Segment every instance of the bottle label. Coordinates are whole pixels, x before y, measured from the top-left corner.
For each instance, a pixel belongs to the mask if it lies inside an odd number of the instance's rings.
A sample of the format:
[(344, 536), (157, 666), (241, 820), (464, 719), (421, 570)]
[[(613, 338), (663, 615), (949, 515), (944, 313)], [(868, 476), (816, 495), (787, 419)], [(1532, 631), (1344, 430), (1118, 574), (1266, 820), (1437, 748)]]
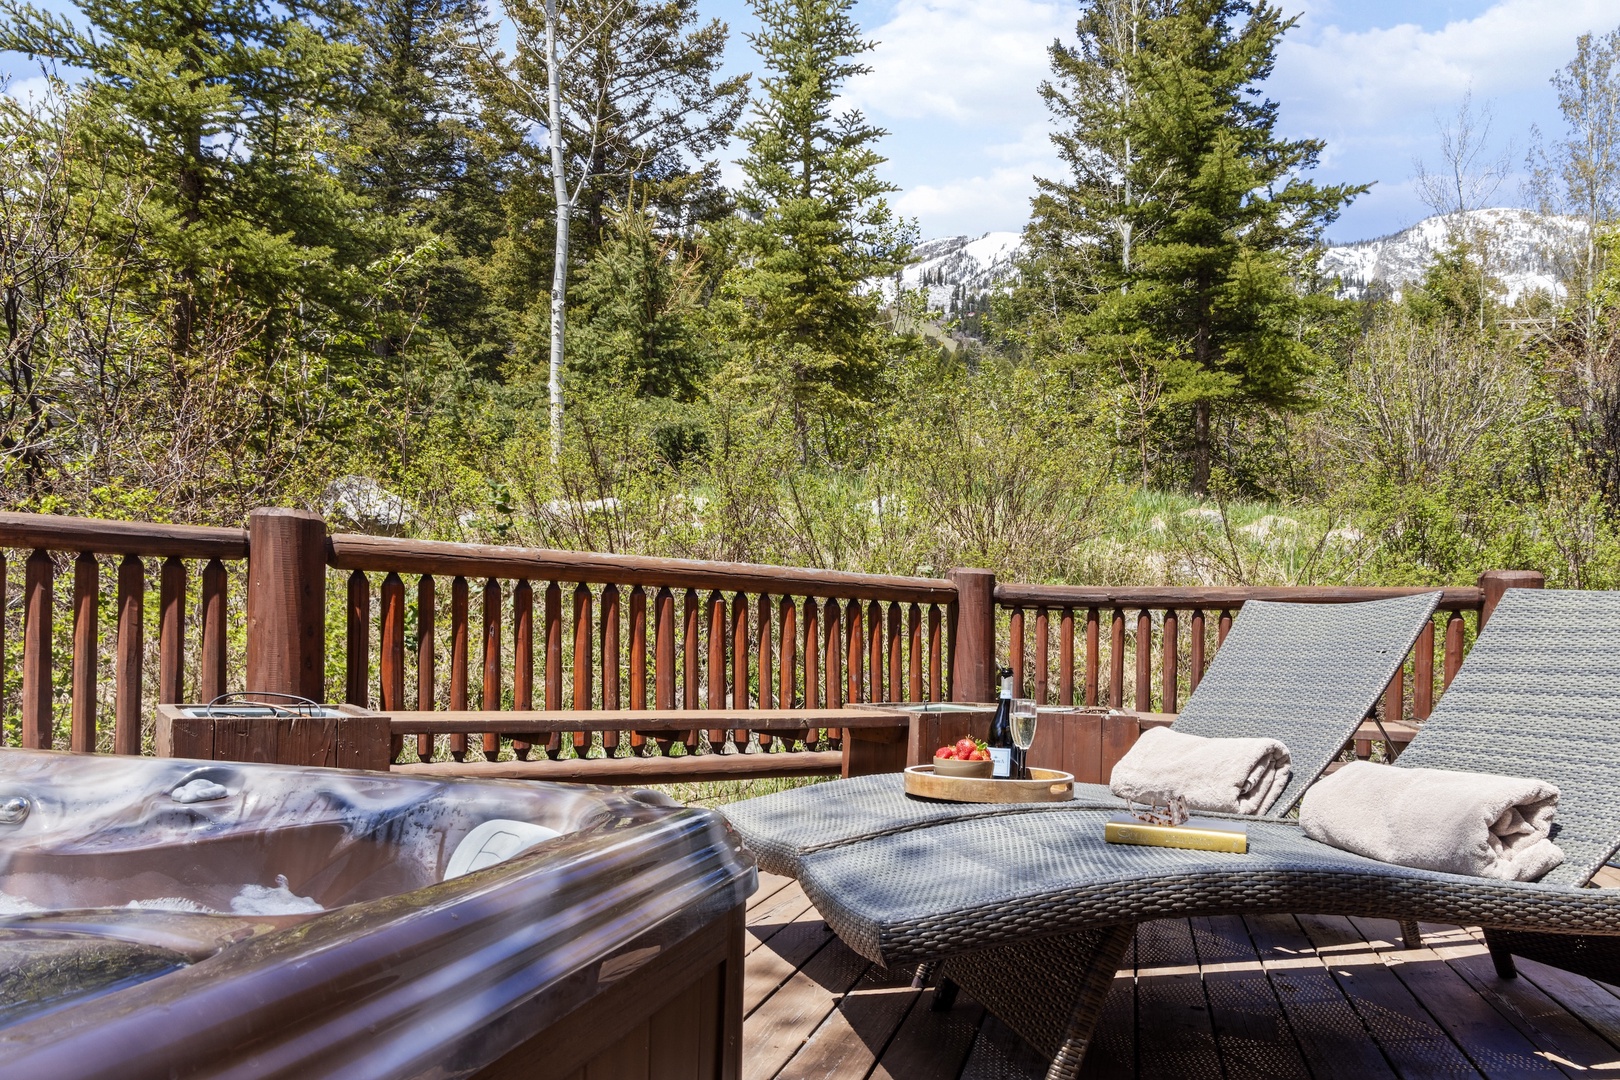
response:
[(992, 763), (992, 778), (1010, 778), (1011, 774), (1012, 748), (1008, 747), (988, 747)]

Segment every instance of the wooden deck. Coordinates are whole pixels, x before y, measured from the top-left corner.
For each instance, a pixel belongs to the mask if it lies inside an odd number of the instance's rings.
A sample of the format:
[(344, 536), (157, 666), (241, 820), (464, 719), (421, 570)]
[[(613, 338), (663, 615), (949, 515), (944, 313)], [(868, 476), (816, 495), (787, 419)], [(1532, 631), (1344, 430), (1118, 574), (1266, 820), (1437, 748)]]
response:
[[(1129, 968), (1120, 972), (1082, 1076), (1246, 1080), (1258, 1077), (1487, 1077), (1620, 1075), (1620, 989), (1522, 960), (1517, 981), (1498, 980), (1478, 933), (1449, 926), (1424, 926), (1424, 949), (1404, 950), (1392, 922), (1317, 916), (1260, 916), (1161, 921), (1141, 927)], [(745, 1003), (744, 1080), (798, 1080), (811, 1077), (886, 1080), (1022, 1080), (1044, 1076), (1044, 1063), (965, 995), (948, 1014), (931, 1011), (932, 992), (910, 990), (911, 971), (885, 972), (852, 953), (830, 932), (793, 881), (762, 874), (761, 888), (750, 901)]]

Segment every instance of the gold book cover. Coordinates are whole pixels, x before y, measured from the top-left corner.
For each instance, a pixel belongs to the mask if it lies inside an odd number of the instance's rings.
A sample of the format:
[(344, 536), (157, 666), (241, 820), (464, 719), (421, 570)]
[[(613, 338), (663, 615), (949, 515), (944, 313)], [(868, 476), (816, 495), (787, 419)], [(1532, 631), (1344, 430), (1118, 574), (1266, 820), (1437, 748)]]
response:
[(1242, 825), (1208, 819), (1190, 818), (1181, 826), (1169, 826), (1146, 824), (1127, 814), (1113, 816), (1105, 825), (1105, 840), (1110, 843), (1143, 845), (1245, 854), (1247, 850), (1247, 834)]

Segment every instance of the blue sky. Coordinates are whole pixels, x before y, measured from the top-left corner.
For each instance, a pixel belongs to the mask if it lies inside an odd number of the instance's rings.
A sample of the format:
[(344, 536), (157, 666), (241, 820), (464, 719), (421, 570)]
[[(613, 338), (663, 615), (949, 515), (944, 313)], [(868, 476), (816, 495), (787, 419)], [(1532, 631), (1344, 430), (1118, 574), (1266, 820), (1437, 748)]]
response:
[[(1267, 93), (1280, 103), (1283, 135), (1326, 139), (1327, 148), (1316, 176), (1324, 182), (1377, 182), (1328, 233), (1335, 240), (1362, 239), (1399, 230), (1428, 214), (1413, 185), (1414, 158), (1438, 164), (1436, 121), (1454, 114), (1465, 93), (1494, 112), (1491, 140), (1498, 151), (1510, 148), (1521, 169), (1533, 123), (1554, 134), (1561, 125), (1549, 77), (1572, 57), (1578, 34), (1620, 27), (1620, 0), (1293, 0), (1282, 7), (1301, 23), (1285, 37)], [(866, 58), (874, 71), (850, 84), (846, 99), (892, 132), (880, 147), (889, 159), (883, 174), (902, 190), (893, 199), (901, 214), (916, 219), (923, 237), (1022, 228), (1035, 175), (1058, 175), (1036, 86), (1047, 73), (1046, 49), (1053, 39), (1072, 35), (1077, 0), (859, 0), (855, 13), (866, 35), (880, 43)], [(754, 57), (742, 35), (755, 26), (746, 0), (699, 0), (703, 14), (724, 19), (733, 30), (727, 65), (734, 73), (754, 70)], [(0, 75), (11, 75), (20, 91), (32, 73), (21, 57), (0, 56)], [(1509, 206), (1520, 201), (1518, 176), (1501, 187), (1495, 202)], [(67, 0), (45, 0), (50, 8), (68, 8)]]
[[(1476, 106), (1488, 103), (1494, 114), (1492, 141), (1499, 151), (1510, 145), (1521, 169), (1532, 123), (1551, 133), (1559, 129), (1556, 96), (1547, 80), (1572, 57), (1578, 34), (1620, 27), (1620, 0), (1284, 0), (1283, 12), (1302, 16), (1284, 40), (1267, 93), (1281, 105), (1280, 126), (1285, 136), (1323, 138), (1328, 144), (1316, 176), (1326, 182), (1377, 182), (1329, 231), (1333, 240), (1361, 239), (1396, 231), (1428, 215), (1412, 184), (1415, 156), (1438, 165), (1436, 121), (1455, 112), (1470, 89)], [(881, 148), (889, 158), (885, 176), (903, 190), (894, 198), (901, 213), (917, 219), (924, 237), (1022, 228), (1035, 175), (1056, 175), (1047, 118), (1035, 88), (1047, 72), (1046, 49), (1054, 38), (1073, 35), (1075, 0), (860, 0), (855, 12), (867, 36), (880, 43), (866, 58), (874, 72), (850, 85), (848, 98), (891, 132)], [(700, 0), (706, 12), (727, 21), (734, 32), (729, 61), (734, 71), (752, 71), (753, 57), (741, 35), (755, 24), (745, 0)], [(1511, 206), (1521, 200), (1516, 176), (1503, 185), (1495, 202)]]

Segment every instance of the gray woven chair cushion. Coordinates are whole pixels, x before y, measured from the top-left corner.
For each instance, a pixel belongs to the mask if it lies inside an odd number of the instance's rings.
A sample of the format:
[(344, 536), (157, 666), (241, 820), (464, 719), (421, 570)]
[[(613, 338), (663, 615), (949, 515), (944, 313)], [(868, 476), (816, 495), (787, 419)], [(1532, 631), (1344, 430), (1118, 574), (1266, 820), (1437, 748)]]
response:
[[(1384, 690), (1438, 604), (1441, 593), (1430, 593), (1342, 605), (1248, 601), (1175, 725), (1176, 730), (1212, 737), (1262, 736), (1280, 739), (1291, 751), (1294, 777), (1266, 816), (1283, 817), (1350, 738)], [(720, 807), (767, 871), (793, 875), (799, 855), (845, 843), (970, 817), (1016, 814), (1042, 807), (980, 806), (926, 801), (906, 797), (899, 776), (891, 774), (820, 784)], [(1122, 805), (1102, 785), (1077, 785), (1074, 808)]]
[(1620, 890), (1593, 890), (1560, 885), (1515, 883), (1438, 874), (1384, 864), (1315, 843), (1290, 823), (1252, 820), (1247, 824), (1250, 851), (1239, 855), (1104, 843), (1105, 810), (1033, 812), (1006, 818), (977, 817), (831, 848), (801, 857), (798, 878), (818, 911), (845, 942), (872, 961), (888, 964), (937, 959), (993, 945), (1091, 927), (1160, 918), (1241, 912), (1310, 912), (1407, 918), (1511, 928), (1620, 933)]
[(1567, 859), (1543, 880), (1567, 884), (1584, 884), (1620, 846), (1620, 592), (1512, 589), (1505, 594), (1453, 682), (1396, 765), (1535, 777), (1561, 789), (1554, 837)]

